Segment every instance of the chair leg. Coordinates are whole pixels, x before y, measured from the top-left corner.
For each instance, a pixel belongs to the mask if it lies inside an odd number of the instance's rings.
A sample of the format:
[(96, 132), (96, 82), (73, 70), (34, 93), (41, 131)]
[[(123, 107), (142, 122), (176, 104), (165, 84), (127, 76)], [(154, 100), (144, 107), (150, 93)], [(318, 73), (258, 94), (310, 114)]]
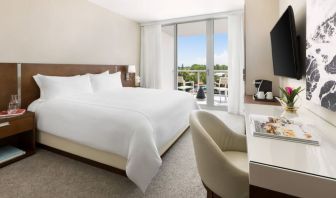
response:
[(213, 194), (211, 190), (207, 189), (206, 188), (207, 192), (207, 198), (213, 198)]
[(210, 189), (202, 182), (204, 187), (205, 187), (205, 188), (207, 192), (207, 198), (222, 198), (220, 196), (215, 193)]
[(213, 193), (202, 181), (204, 188), (205, 186), (205, 188), (207, 192), (207, 198), (213, 198)]
[(221, 197), (212, 191), (208, 188), (206, 187), (207, 194), (207, 198), (221, 198)]

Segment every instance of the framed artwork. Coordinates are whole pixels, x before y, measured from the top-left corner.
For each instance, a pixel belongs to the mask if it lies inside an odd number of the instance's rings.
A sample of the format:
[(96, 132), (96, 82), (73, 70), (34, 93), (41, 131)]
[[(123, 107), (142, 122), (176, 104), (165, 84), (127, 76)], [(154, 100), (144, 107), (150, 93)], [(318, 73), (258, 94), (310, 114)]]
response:
[(320, 105), (332, 111), (336, 111), (336, 0), (307, 0), (307, 16), (306, 57), (306, 98), (307, 100)]

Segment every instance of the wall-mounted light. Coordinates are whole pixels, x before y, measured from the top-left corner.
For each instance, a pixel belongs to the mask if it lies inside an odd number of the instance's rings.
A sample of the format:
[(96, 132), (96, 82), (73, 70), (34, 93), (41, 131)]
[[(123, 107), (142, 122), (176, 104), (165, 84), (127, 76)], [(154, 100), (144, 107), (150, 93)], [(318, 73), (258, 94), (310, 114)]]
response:
[(136, 73), (136, 69), (135, 65), (128, 65), (128, 71), (126, 76), (126, 80), (130, 80), (130, 75), (132, 72), (132, 74)]

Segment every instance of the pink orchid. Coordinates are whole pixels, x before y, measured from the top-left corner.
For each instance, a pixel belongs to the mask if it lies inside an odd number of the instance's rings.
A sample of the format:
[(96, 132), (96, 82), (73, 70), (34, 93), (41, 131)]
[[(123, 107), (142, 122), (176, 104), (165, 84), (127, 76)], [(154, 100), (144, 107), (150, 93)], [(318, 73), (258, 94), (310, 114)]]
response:
[(293, 90), (293, 88), (289, 87), (285, 87), (286, 92), (290, 95), (292, 94)]

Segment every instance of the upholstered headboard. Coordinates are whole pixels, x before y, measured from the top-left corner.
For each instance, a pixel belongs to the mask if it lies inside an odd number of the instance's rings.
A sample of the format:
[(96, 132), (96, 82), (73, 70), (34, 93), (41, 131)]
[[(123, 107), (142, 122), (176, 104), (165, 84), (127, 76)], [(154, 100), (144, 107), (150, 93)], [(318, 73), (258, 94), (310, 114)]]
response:
[(18, 84), (17, 79), (17, 64), (15, 63), (0, 63), (0, 110), (6, 110), (8, 106), (8, 104), (10, 100), (10, 96), (17, 93)]
[(121, 76), (122, 80), (123, 87), (130, 87), (134, 86), (135, 82), (134, 83), (134, 78), (130, 78), (130, 80), (126, 80), (127, 65), (90, 65), (68, 64), (21, 64), (21, 106), (26, 109), (30, 103), (39, 98), (40, 95), (38, 86), (33, 79), (33, 75), (39, 74), (55, 76), (65, 76), (82, 75), (88, 73), (100, 73), (109, 70), (112, 74), (119, 71), (123, 74)]

